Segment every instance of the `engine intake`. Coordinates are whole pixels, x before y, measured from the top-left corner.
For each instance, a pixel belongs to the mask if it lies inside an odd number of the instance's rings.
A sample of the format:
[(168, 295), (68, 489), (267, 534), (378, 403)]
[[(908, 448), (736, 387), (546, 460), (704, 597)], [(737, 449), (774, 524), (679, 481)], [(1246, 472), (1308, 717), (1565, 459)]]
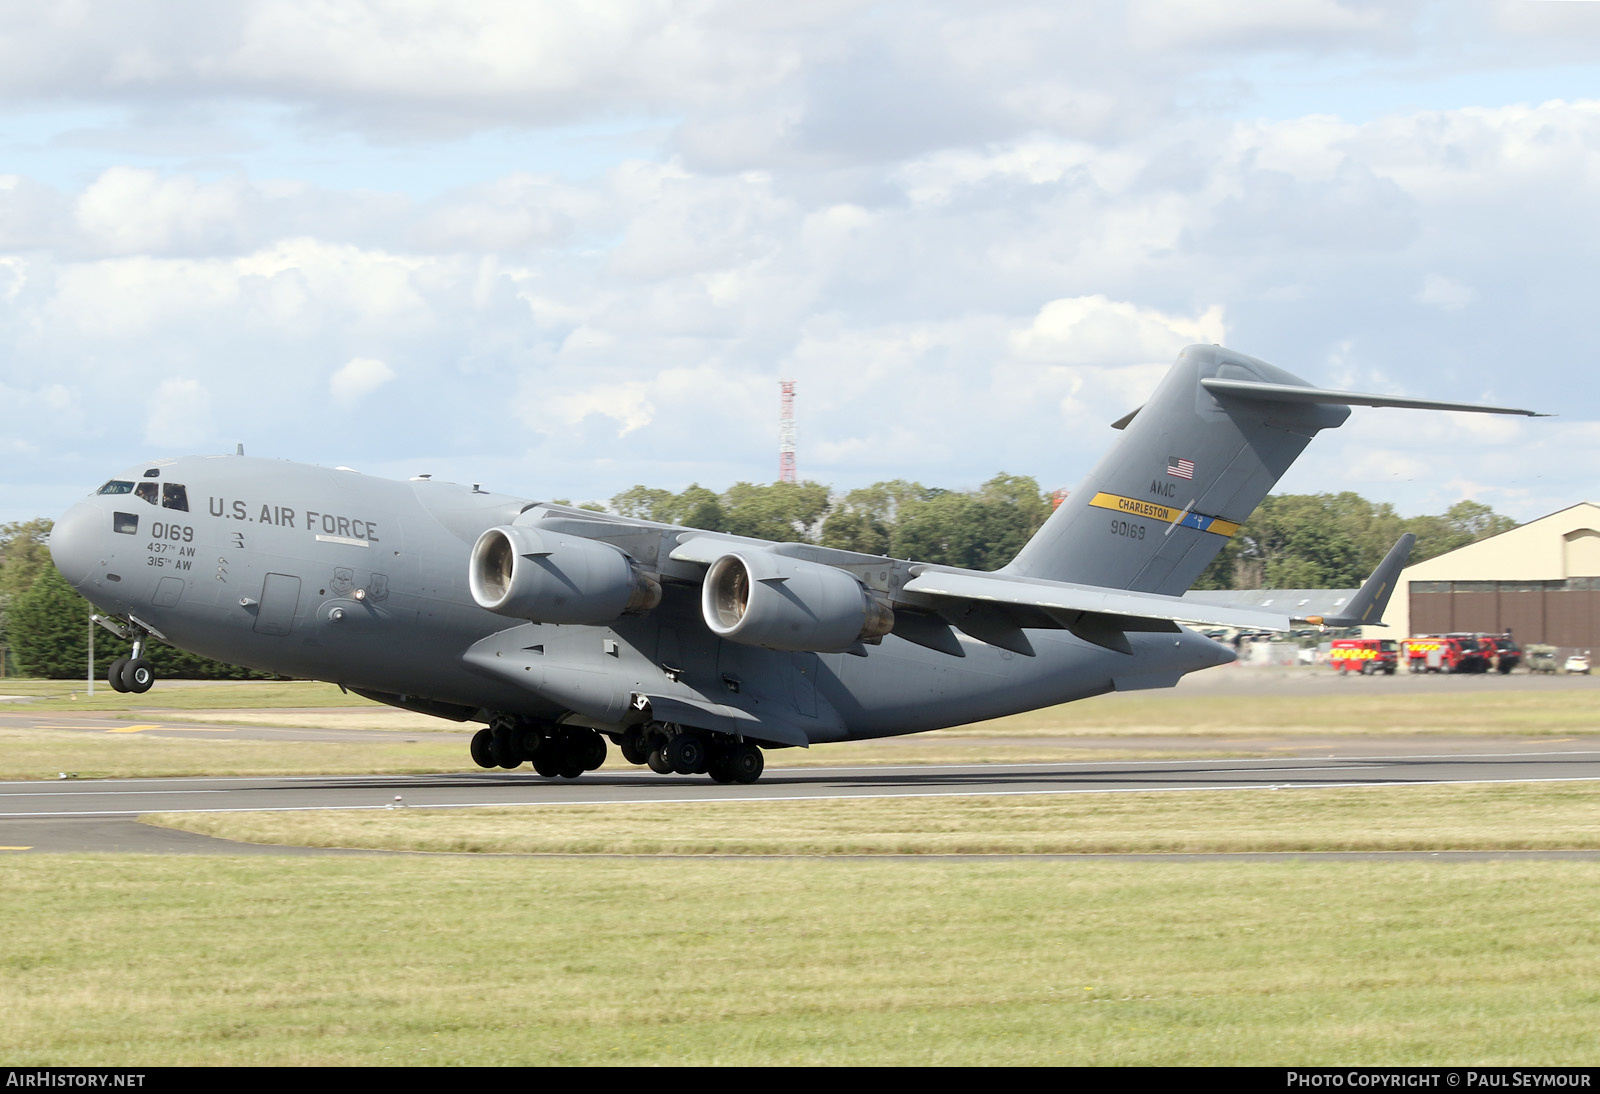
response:
[(840, 652), (860, 642), (879, 639), (894, 627), (893, 611), (875, 599), (856, 577), (837, 568), (760, 551), (725, 554), (710, 566), (702, 590), (702, 612), (710, 631), (727, 640), (779, 650), (821, 652)]
[(608, 544), (576, 537), (552, 535), (523, 527), (502, 525), (484, 532), (473, 547), (469, 565), (469, 587), (477, 605), (499, 614), (541, 623), (602, 625), (624, 614), (651, 610), (661, 601), (661, 588), (655, 578), (640, 571), (624, 553)]

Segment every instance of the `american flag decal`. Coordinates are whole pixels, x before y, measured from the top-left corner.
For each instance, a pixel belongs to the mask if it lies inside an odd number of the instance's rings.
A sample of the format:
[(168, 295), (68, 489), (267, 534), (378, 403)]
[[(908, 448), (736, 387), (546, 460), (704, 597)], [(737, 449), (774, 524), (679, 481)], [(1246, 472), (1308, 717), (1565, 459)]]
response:
[(1188, 480), (1193, 480), (1195, 466), (1193, 461), (1176, 457), (1169, 457), (1167, 465), (1167, 475)]

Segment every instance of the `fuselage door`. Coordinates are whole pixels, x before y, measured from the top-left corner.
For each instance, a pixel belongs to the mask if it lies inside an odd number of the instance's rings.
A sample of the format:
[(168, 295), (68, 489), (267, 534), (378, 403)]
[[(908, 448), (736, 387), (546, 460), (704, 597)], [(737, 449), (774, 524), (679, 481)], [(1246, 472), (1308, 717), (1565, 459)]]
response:
[(291, 631), (300, 593), (301, 581), (299, 577), (275, 573), (268, 573), (263, 585), (255, 623), (253, 628), (255, 632), (267, 635), (288, 635)]

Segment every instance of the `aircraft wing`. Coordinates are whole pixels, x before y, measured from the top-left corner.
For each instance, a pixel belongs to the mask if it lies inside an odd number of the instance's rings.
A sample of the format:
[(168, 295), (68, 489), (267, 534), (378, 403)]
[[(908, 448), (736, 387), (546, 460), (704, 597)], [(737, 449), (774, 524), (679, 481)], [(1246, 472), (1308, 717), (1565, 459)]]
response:
[(786, 556), (805, 553), (821, 563), (849, 571), (894, 570), (907, 576), (896, 590), (877, 593), (894, 609), (894, 633), (905, 640), (958, 657), (965, 654), (951, 627), (989, 644), (1028, 656), (1034, 653), (1025, 628), (1066, 629), (1084, 641), (1129, 654), (1129, 632), (1174, 632), (1183, 624), (1285, 632), (1297, 624), (1348, 626), (1378, 623), (1415, 538), (1403, 535), (1360, 590), (1261, 590), (1195, 593), (1172, 596), (1006, 574), (964, 570), (791, 544), (774, 545), (711, 534), (685, 535), (670, 555), (676, 562), (709, 566), (728, 551), (741, 547)]
[(1206, 603), (1185, 598), (1101, 588), (971, 571), (946, 571), (928, 567), (904, 585), (905, 592), (939, 598), (1043, 609), (1049, 615), (1081, 613), (1130, 619), (1274, 630), (1289, 630), (1289, 615), (1263, 607)]

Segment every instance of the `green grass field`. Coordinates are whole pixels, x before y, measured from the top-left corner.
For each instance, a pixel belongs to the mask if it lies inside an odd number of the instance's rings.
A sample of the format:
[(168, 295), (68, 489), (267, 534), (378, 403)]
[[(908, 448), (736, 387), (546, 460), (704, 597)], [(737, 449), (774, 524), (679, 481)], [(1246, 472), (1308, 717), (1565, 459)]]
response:
[[(0, 1056), (12, 1065), (369, 1064), (1588, 1064), (1600, 1048), (1600, 862), (1333, 861), (1314, 856), (1324, 850), (1570, 848), (1600, 847), (1600, 785), (1544, 784), (1192, 793), (166, 816), (163, 823), (244, 840), (475, 853), (432, 855), (1, 855)], [(90, 706), (40, 685), (39, 722), (0, 729), (0, 776), (426, 771), (465, 769), (463, 727), (379, 708), (327, 685), (276, 682), (162, 687), (145, 707), (106, 690)], [(1600, 697), (1588, 691), (1399, 695), (1354, 690), (1334, 697), (1118, 695), (900, 742), (775, 751), (770, 763), (979, 762), (1161, 756), (1151, 737), (1184, 736), (1205, 755), (1290, 747), (1310, 734), (1411, 732), (1543, 738), (1595, 731)], [(136, 727), (187, 718), (373, 731), (356, 742), (154, 737)], [(1307, 858), (1254, 862), (1121, 861), (958, 856), (1245, 850), (1302, 852)], [(128, 732), (49, 729), (50, 718), (85, 708), (114, 711)], [(1115, 749), (1074, 747), (1074, 736), (1122, 739)]]
[(1587, 1064), (1600, 1052), (1600, 930), (1595, 903), (1600, 863), (1138, 863), (1095, 861), (717, 860), (322, 857), (0, 857), (7, 915), (0, 919), (0, 1054), (12, 1066), (491, 1064)]

